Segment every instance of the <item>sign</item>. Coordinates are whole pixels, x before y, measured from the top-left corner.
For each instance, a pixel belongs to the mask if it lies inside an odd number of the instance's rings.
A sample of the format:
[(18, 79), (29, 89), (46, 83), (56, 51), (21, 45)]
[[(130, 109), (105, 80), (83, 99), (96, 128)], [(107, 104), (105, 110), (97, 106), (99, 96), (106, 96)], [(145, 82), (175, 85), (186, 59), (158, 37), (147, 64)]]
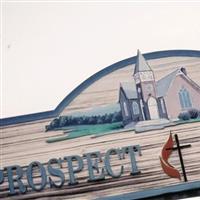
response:
[(191, 194), (195, 196), (200, 189), (200, 134), (200, 117), (199, 113), (200, 105), (200, 52), (187, 50), (173, 50), (143, 54), (138, 50), (137, 55), (114, 64), (95, 74), (90, 78), (82, 83), (73, 91), (63, 99), (55, 109), (50, 111), (0, 119), (2, 152), (0, 171), (0, 198), (7, 200), (42, 198), (54, 199), (73, 199), (96, 199), (100, 198), (105, 200), (155, 198), (175, 195), (182, 198)]
[[(35, 191), (40, 191), (44, 189), (49, 182), (50, 188), (54, 187), (59, 188), (63, 186), (66, 181), (65, 176), (61, 169), (64, 165), (67, 168), (69, 173), (68, 182), (69, 185), (73, 185), (78, 184), (78, 179), (75, 175), (82, 171), (85, 166), (83, 160), (86, 159), (87, 166), (88, 170), (88, 177), (87, 181), (91, 182), (96, 181), (104, 180), (106, 177), (106, 175), (115, 178), (119, 178), (123, 173), (124, 167), (122, 164), (117, 171), (117, 172), (113, 170), (111, 164), (111, 160), (113, 156), (120, 160), (125, 159), (125, 155), (128, 154), (129, 156), (129, 161), (131, 165), (131, 170), (130, 172), (133, 176), (140, 173), (140, 172), (137, 166), (135, 155), (136, 153), (141, 157), (141, 150), (139, 145), (135, 145), (116, 149), (114, 148), (108, 150), (105, 154), (104, 158), (102, 158), (102, 154), (98, 151), (85, 154), (82, 157), (77, 155), (63, 157), (58, 159), (54, 158), (49, 160), (47, 165), (48, 177), (44, 165), (37, 161), (30, 163), (25, 171), (18, 165), (11, 166), (5, 167), (5, 171), (7, 175), (7, 177), (4, 175), (3, 170), (0, 170), (0, 185), (4, 182), (5, 178), (8, 179), (9, 185), (10, 194), (16, 194), (15, 187), (16, 189), (15, 183), (17, 183), (17, 187), (22, 194), (27, 192), (27, 188), (23, 183), (21, 179), (25, 176), (30, 187)], [(40, 183), (34, 183), (34, 175), (35, 171), (39, 171), (39, 175), (41, 179)], [(60, 181), (54, 182), (51, 177), (56, 176)], [(104, 167), (100, 168), (99, 166), (99, 162), (103, 162)], [(60, 168), (55, 168), (51, 165), (56, 164)]]

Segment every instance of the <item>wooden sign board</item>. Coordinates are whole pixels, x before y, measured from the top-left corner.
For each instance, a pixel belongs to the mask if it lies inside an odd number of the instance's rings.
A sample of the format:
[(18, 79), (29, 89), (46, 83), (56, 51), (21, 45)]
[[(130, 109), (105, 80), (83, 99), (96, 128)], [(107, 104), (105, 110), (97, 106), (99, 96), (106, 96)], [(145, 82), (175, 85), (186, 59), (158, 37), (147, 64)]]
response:
[[(1, 119), (1, 148), (0, 199), (33, 199), (37, 198), (46, 199), (135, 199), (150, 198), (155, 199), (160, 196), (167, 197), (172, 196), (181, 197), (181, 195), (196, 196), (200, 194), (200, 117), (199, 113), (200, 107), (200, 51), (173, 50), (143, 54), (138, 52), (137, 56), (115, 63), (94, 75), (79, 86), (60, 103), (55, 110), (47, 112)], [(46, 172), (47, 180), (44, 188), (37, 192), (32, 188), (28, 179), (27, 171), (33, 161), (40, 161)], [(15, 194), (11, 194), (8, 177), (7, 166), (19, 165), (23, 172), (20, 180), (27, 189), (25, 193), (21, 194), (18, 182), (14, 181), (14, 188)], [(81, 156), (83, 167), (74, 174), (78, 184), (70, 184), (69, 166), (65, 157), (75, 155)], [(64, 184), (59, 189), (50, 184), (49, 176), (54, 183), (59, 184), (61, 179), (48, 173), (48, 162), (52, 157), (62, 161), (51, 166), (63, 172), (65, 179)], [(98, 167), (92, 167), (95, 176), (97, 177), (103, 173), (104, 179), (90, 182), (89, 165), (86, 155), (92, 152), (100, 152), (102, 159), (92, 158), (93, 162), (97, 162)], [(32, 172), (33, 183), (38, 189), (42, 183), (41, 172), (37, 165)], [(131, 160), (130, 152), (126, 152), (122, 155), (122, 147), (139, 145), (141, 152), (134, 152), (135, 161)], [(184, 181), (180, 156), (175, 140), (175, 134), (178, 135), (180, 146), (191, 145), (186, 148), (180, 148), (182, 160), (187, 178), (187, 182)], [(173, 142), (167, 154), (165, 146), (171, 132)], [(119, 177), (112, 177), (106, 167), (109, 163), (113, 173), (118, 174), (122, 172)], [(111, 149), (119, 150), (119, 155), (114, 150), (111, 154), (106, 165), (106, 152)], [(131, 174), (134, 162), (140, 173)], [(179, 178), (170, 174), (169, 170), (175, 170), (180, 174)], [(72, 159), (74, 171), (78, 168), (80, 163)], [(164, 159), (164, 163), (169, 169), (165, 170), (160, 159)], [(17, 177), (17, 172), (13, 171), (13, 179)]]

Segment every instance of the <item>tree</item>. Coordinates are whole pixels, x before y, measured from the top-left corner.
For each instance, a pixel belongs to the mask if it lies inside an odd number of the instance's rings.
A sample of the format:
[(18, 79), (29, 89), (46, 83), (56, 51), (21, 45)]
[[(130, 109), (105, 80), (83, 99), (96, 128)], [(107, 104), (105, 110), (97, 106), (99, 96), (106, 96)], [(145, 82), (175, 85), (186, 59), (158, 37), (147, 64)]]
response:
[(189, 110), (188, 111), (188, 112), (190, 116), (191, 119), (195, 119), (198, 118), (199, 114), (199, 111), (197, 109), (193, 108)]
[(55, 118), (50, 124), (46, 126), (46, 131), (51, 130), (55, 128), (67, 126), (78, 125), (91, 125), (98, 124), (113, 123), (122, 121), (122, 115), (121, 111), (117, 112), (102, 115), (84, 116), (77, 116), (79, 117), (71, 116), (60, 116), (59, 118)]

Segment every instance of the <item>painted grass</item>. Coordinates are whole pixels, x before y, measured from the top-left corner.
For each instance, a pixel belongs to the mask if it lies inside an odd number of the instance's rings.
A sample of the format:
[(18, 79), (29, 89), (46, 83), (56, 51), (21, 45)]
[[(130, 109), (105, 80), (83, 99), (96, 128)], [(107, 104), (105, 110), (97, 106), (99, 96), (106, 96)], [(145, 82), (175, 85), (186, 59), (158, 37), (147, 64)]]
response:
[[(62, 141), (66, 140), (80, 137), (89, 135), (93, 135), (97, 136), (97, 137), (102, 135), (109, 134), (109, 132), (121, 129), (122, 128), (122, 124), (121, 122), (117, 122), (117, 123), (106, 124), (90, 125), (82, 125), (66, 127), (63, 127), (55, 130), (62, 130), (67, 134), (65, 134), (61, 136), (48, 138), (45, 142), (50, 143)], [(185, 121), (181, 120), (177, 121), (174, 123), (167, 126), (165, 127), (175, 126), (183, 124), (191, 123), (200, 122), (200, 121), (199, 117), (198, 119), (193, 119)], [(149, 129), (148, 131), (150, 131)], [(145, 130), (144, 132), (146, 132)]]
[(200, 122), (200, 118), (195, 118), (197, 119), (184, 120), (180, 120), (176, 122), (178, 126), (179, 123), (180, 124), (184, 124), (191, 123)]
[[(90, 135), (95, 135), (104, 133), (116, 130), (122, 128), (122, 124), (121, 122), (117, 122), (117, 123), (104, 124), (92, 125), (82, 125), (67, 127), (63, 127), (62, 130), (65, 131), (66, 129), (67, 134), (62, 136), (55, 137), (49, 138), (45, 141), (48, 143), (51, 143), (61, 141), (75, 138)], [(70, 132), (67, 130), (71, 130)]]

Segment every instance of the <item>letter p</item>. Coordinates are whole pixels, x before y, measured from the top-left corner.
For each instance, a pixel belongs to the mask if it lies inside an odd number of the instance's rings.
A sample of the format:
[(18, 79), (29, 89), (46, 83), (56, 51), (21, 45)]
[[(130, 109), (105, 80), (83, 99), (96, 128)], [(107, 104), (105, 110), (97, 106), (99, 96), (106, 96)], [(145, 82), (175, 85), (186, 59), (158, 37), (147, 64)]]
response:
[[(68, 164), (69, 176), (69, 184), (71, 185), (78, 184), (78, 180), (77, 182), (74, 174), (81, 171), (83, 168), (83, 161), (81, 157), (76, 155), (75, 155), (73, 156), (64, 157), (64, 160), (67, 160)], [(77, 165), (75, 169), (72, 163), (74, 161), (78, 162), (77, 163)]]
[(3, 170), (0, 170), (0, 183), (1, 185), (4, 181), (4, 177)]

